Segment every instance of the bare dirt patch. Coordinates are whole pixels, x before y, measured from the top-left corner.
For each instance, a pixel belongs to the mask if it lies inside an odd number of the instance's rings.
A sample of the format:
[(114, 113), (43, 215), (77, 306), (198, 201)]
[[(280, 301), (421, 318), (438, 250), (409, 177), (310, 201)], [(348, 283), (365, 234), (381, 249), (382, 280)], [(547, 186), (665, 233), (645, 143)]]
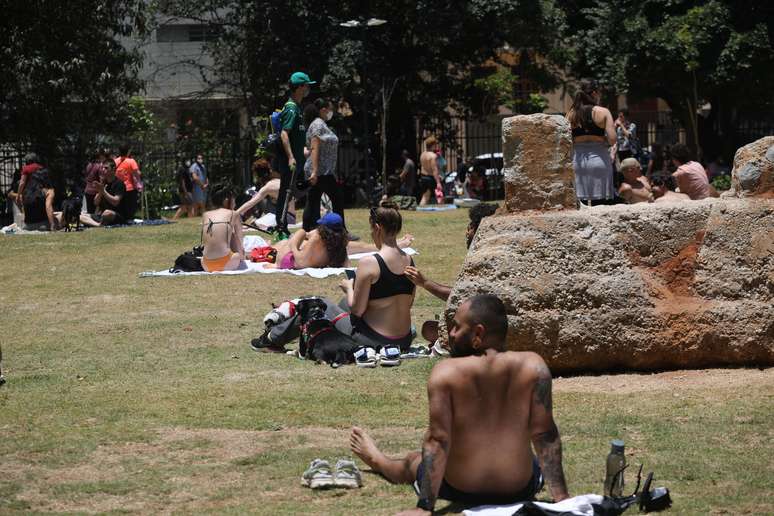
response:
[(647, 391), (669, 391), (709, 389), (723, 389), (736, 388), (742, 386), (765, 386), (774, 390), (774, 367), (762, 370), (756, 369), (714, 369), (671, 371), (670, 372), (634, 374), (630, 373), (622, 374), (560, 378), (554, 379), (554, 389), (558, 392), (594, 393), (615, 393), (626, 394)]

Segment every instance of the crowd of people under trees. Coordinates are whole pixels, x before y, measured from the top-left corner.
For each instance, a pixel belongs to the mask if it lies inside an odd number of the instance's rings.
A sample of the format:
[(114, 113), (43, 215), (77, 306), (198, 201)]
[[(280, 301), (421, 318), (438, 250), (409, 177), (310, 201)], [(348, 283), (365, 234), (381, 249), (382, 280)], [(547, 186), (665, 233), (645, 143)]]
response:
[[(418, 286), (444, 302), (450, 298), (452, 288), (427, 278), (405, 249), (414, 238), (404, 231), (400, 204), (442, 202), (447, 195), (442, 183), (445, 166), (438, 139), (428, 136), (417, 168), (408, 152), (402, 152), (403, 166), (390, 179), (383, 201), (368, 212), (371, 243), (359, 242), (347, 229), (336, 171), (338, 139), (327, 123), (335, 113), (334, 103), (322, 98), (299, 108), (314, 82), (298, 71), (289, 79), (290, 96), (279, 116), (278, 145), (252, 166), (259, 185), (248, 195), (240, 195), (228, 180), (209, 185), (203, 154), (177, 172), (181, 205), (175, 215), (201, 216), (202, 270), (210, 272), (240, 269), (247, 258), (243, 245), (243, 219), (273, 212), (278, 229), (296, 221), (293, 198), (304, 188), (306, 201), (301, 227), (287, 239), (273, 242), (268, 266), (289, 269), (349, 266), (349, 254), (371, 253), (359, 259), (353, 275), (341, 281), (342, 301), (326, 300), (326, 315), (359, 346), (352, 356), (359, 367), (394, 366), (410, 354), (430, 354), (411, 345), (416, 336), (411, 313)], [(422, 450), (396, 459), (388, 458), (363, 429), (355, 427), (350, 436), (351, 450), (375, 471), (394, 483), (414, 483), (419, 499), (414, 513), (425, 514), (434, 508), (437, 497), (469, 504), (493, 504), (532, 500), (545, 481), (556, 502), (569, 497), (562, 467), (561, 439), (552, 415), (551, 374), (538, 354), (505, 352), (509, 321), (505, 306), (496, 296), (484, 294), (462, 302), (449, 328), (449, 349), (438, 348), (438, 322), (430, 321), (422, 327), (422, 335), (434, 345), (432, 351), (453, 357), (434, 366), (428, 382), (430, 419)], [(706, 172), (684, 144), (674, 144), (669, 150), (669, 158), (656, 152), (643, 175), (635, 129), (623, 110), (615, 121), (609, 110), (599, 105), (600, 90), (594, 81), (583, 81), (567, 117), (572, 127), (576, 190), (580, 205), (611, 204), (620, 199), (628, 203), (696, 200), (715, 195)], [(143, 187), (141, 172), (127, 145), (122, 145), (116, 158), (103, 150), (84, 168), (83, 209), (78, 211), (79, 221), (92, 226), (122, 224), (133, 219)], [(26, 228), (58, 229), (66, 223), (66, 213), (53, 211), (53, 189), (44, 166), (35, 154), (29, 154), (8, 197), (23, 210)], [(272, 319), (270, 313), (265, 333), (250, 344), (257, 351), (287, 353), (285, 346), (299, 335), (298, 321), (290, 317)], [(461, 161), (454, 186), (457, 195), (482, 198), (487, 190), (485, 171)], [(480, 203), (471, 208), (465, 240), (471, 246), (482, 219), (495, 213), (497, 204)], [(320, 460), (305, 473), (305, 480), (323, 479), (332, 474)], [(329, 197), (332, 209), (320, 211), (323, 193)], [(502, 406), (523, 407), (519, 410), (499, 411)], [(616, 188), (616, 170), (623, 176)]]

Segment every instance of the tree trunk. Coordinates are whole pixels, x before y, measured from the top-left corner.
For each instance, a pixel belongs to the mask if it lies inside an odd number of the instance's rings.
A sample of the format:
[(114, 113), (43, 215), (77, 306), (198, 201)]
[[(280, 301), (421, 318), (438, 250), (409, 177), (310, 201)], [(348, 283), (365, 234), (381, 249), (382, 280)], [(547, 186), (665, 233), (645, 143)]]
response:
[(382, 171), (381, 175), (382, 179), (382, 184), (386, 189), (387, 181), (387, 137), (389, 109), (391, 100), (399, 79), (396, 78), (388, 89), (383, 82), (381, 92), (382, 101), (381, 120), (381, 151)]

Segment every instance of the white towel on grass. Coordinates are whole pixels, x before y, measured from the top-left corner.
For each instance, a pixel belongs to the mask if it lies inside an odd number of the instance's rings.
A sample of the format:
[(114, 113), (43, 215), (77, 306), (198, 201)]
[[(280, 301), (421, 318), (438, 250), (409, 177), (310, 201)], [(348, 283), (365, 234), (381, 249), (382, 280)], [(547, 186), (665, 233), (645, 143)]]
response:
[[(588, 495), (581, 495), (567, 499), (557, 503), (532, 502), (537, 506), (546, 511), (547, 514), (582, 516), (594, 516), (594, 508), (592, 504), (597, 505), (602, 503), (603, 497), (599, 495), (590, 494)], [(523, 503), (515, 503), (517, 504), (498, 506), (482, 506), (465, 510), (463, 513), (467, 516), (510, 516), (523, 507)]]
[[(159, 277), (182, 276), (213, 275), (233, 275), (258, 273), (271, 274), (276, 274), (280, 273), (301, 276), (306, 275), (315, 278), (325, 278), (331, 276), (343, 274), (347, 268), (343, 267), (310, 268), (298, 269), (286, 269), (266, 268), (266, 263), (257, 263), (246, 261), (243, 268), (237, 270), (214, 272), (183, 272), (173, 273), (168, 270), (143, 272), (138, 275), (141, 277)], [(270, 245), (267, 241), (261, 237), (256, 235), (243, 236), (243, 246), (247, 254), (254, 248)], [(348, 259), (355, 261), (371, 254), (375, 254), (375, 252), (351, 254)], [(410, 255), (418, 254), (417, 251), (409, 247), (402, 250)]]

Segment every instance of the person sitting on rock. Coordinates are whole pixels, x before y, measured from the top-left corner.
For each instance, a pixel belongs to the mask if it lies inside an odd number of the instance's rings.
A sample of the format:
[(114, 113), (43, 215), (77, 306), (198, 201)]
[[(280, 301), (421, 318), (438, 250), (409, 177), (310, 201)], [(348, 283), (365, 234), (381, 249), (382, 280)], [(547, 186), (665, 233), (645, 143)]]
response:
[(676, 187), (674, 179), (671, 175), (656, 175), (651, 180), (651, 186), (655, 204), (656, 203), (673, 202), (677, 201), (679, 202), (691, 200), (689, 196), (683, 193), (679, 193), (674, 191)]
[(633, 204), (643, 202), (653, 202), (653, 195), (651, 191), (651, 186), (647, 178), (643, 176), (640, 164), (637, 159), (629, 157), (624, 159), (621, 163), (620, 169), (624, 179), (619, 188), (619, 196), (623, 198), (628, 204)]
[(353, 427), (350, 437), (350, 448), (361, 460), (392, 483), (413, 484), (419, 497), (414, 514), (431, 514), (438, 498), (471, 506), (508, 504), (531, 500), (542, 489), (544, 478), (556, 502), (569, 498), (562, 463), (562, 442), (552, 411), (552, 376), (544, 360), (537, 353), (505, 351), (508, 323), (505, 305), (494, 295), (478, 295), (464, 302), (457, 310), (451, 332), (452, 358), (438, 362), (431, 371), (427, 386), (429, 409), (429, 422), (421, 450), (412, 452), (400, 458), (388, 458), (362, 428)]

